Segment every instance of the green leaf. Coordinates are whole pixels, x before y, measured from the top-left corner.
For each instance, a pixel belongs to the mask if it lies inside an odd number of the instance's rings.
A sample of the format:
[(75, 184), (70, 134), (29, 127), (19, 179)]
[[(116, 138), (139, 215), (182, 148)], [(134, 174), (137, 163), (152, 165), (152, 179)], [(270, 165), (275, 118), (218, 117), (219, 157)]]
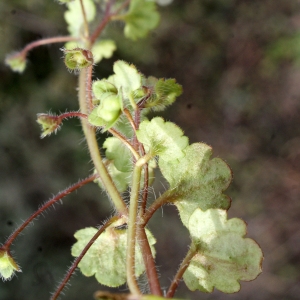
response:
[(120, 97), (113, 93), (110, 92), (102, 94), (104, 95), (103, 99), (101, 99), (100, 105), (95, 108), (88, 117), (88, 120), (92, 125), (97, 126), (103, 127), (104, 132), (105, 131), (112, 127), (118, 120), (121, 114), (122, 103)]
[(125, 146), (123, 144), (118, 138), (114, 137), (110, 137), (106, 139), (106, 140), (103, 144), (103, 148), (107, 149), (106, 150), (106, 156), (108, 159), (113, 161), (115, 166), (119, 171), (124, 172), (131, 172), (133, 168), (132, 163), (132, 155), (129, 149)]
[(102, 100), (103, 96), (104, 93), (108, 93), (108, 92), (116, 94), (118, 93), (117, 88), (113, 84), (108, 81), (104, 79), (102, 80), (98, 80), (93, 83), (92, 88), (93, 92), (95, 96), (98, 100)]
[(8, 252), (5, 250), (0, 249), (0, 277), (3, 281), (10, 280), (16, 272), (21, 272), (21, 270), (17, 264)]
[[(82, 33), (84, 22), (84, 20), (81, 8), (80, 2), (79, 0), (75, 0), (75, 1), (68, 3), (67, 4), (68, 9), (65, 13), (64, 16), (66, 21), (68, 25), (68, 30), (72, 36), (76, 37), (80, 37)], [(96, 8), (93, 0), (85, 0), (83, 1), (86, 14), (87, 21), (90, 22), (95, 19), (96, 13)]]
[(175, 160), (181, 158), (185, 155), (183, 149), (187, 147), (188, 143), (188, 138), (185, 136), (183, 136), (183, 132), (176, 124), (169, 122), (165, 122), (161, 117), (155, 117), (150, 121), (146, 120), (141, 123), (137, 132), (137, 137), (140, 142), (145, 146), (149, 148), (149, 151), (153, 157), (159, 155), (160, 159), (167, 162), (171, 160)]
[(232, 174), (230, 169), (226, 163), (219, 158), (210, 159), (213, 150), (208, 145), (201, 143), (196, 143), (189, 146), (183, 150), (185, 156), (179, 160), (165, 161), (159, 159), (159, 166), (162, 173), (170, 185), (170, 190), (166, 192), (169, 198), (177, 207), (179, 211), (181, 219), (184, 225), (188, 228), (188, 220), (197, 207), (203, 210), (214, 208), (228, 209), (230, 205), (230, 198), (223, 193), (229, 185), (232, 179)]
[(176, 99), (176, 98), (182, 94), (182, 86), (178, 84), (177, 84), (175, 79), (160, 79), (156, 82), (155, 87), (155, 93), (146, 101), (145, 106), (147, 108), (151, 108), (156, 111), (163, 110), (166, 108), (164, 107), (171, 105)]
[[(123, 172), (118, 170), (115, 166), (113, 161), (106, 161), (105, 160), (107, 169), (117, 189), (120, 193), (125, 192), (131, 182), (131, 172)], [(105, 191), (106, 190), (102, 183), (100, 179), (96, 179), (95, 182), (99, 185), (101, 189)]]
[(101, 40), (97, 42), (96, 42), (92, 48), (92, 52), (94, 57), (94, 63), (98, 63), (99, 62), (104, 58), (108, 59), (108, 58), (112, 57), (113, 53), (117, 48), (115, 42), (112, 40)]
[(114, 73), (115, 71), (114, 81), (118, 89), (122, 89), (122, 91), (126, 93), (130, 93), (140, 88), (141, 86), (142, 78), (140, 73), (139, 73), (134, 65), (130, 65), (127, 63), (123, 61), (119, 60), (120, 61), (115, 62), (113, 67)]
[(250, 281), (255, 279), (261, 272), (261, 267), (263, 256), (261, 249), (254, 240), (247, 238), (243, 238), (246, 234), (246, 224), (240, 219), (234, 218), (227, 221), (227, 212), (219, 209), (210, 209), (205, 212), (197, 208), (190, 218), (189, 223), (189, 229), (192, 241), (196, 248), (196, 252), (183, 276), (185, 282), (189, 289), (193, 291), (197, 289), (204, 292), (212, 292), (214, 287), (223, 292), (228, 293), (233, 293), (240, 290), (240, 280), (245, 281)]
[(143, 0), (131, 0), (128, 12), (124, 15), (119, 18), (123, 19), (126, 23), (124, 30), (124, 33), (127, 38), (134, 40), (145, 37), (149, 31), (157, 27), (160, 18), (159, 14), (156, 10), (156, 6), (155, 2), (151, 1)]
[[(114, 287), (120, 286), (126, 282), (126, 261), (127, 239), (127, 229), (119, 229), (116, 227), (123, 224), (115, 223), (104, 231), (87, 252), (81, 261), (78, 266), (83, 274), (86, 276), (95, 276), (99, 283), (107, 286)], [(76, 232), (74, 236), (78, 241), (72, 246), (72, 255), (78, 257), (83, 249), (98, 230), (95, 228), (86, 228)], [(141, 252), (137, 242), (136, 249), (136, 259), (135, 264), (136, 268), (135, 272), (137, 277), (143, 273), (145, 269)], [(155, 250), (153, 246), (155, 244), (155, 240), (152, 234), (147, 229), (146, 232), (153, 255), (155, 254)]]

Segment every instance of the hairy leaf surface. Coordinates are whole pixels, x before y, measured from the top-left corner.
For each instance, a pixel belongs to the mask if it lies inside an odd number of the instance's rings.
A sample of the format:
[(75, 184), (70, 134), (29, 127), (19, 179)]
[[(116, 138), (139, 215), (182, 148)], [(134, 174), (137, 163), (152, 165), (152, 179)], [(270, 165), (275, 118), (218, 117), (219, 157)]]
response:
[(234, 218), (227, 221), (227, 212), (219, 209), (210, 209), (205, 212), (198, 208), (192, 215), (189, 220), (189, 229), (192, 241), (197, 250), (196, 254), (192, 259), (189, 266), (183, 276), (185, 282), (189, 289), (194, 290), (199, 290), (205, 292), (212, 292), (214, 287), (223, 292), (228, 293), (233, 293), (240, 290), (240, 280), (245, 281), (254, 280), (261, 272), (261, 264), (263, 257), (261, 249), (254, 240), (247, 238), (243, 238), (246, 234), (246, 224), (240, 219)]
[(151, 121), (145, 120), (140, 124), (139, 129), (136, 134), (139, 141), (146, 146), (153, 157), (157, 155), (161, 158), (159, 159), (168, 162), (168, 161), (175, 160), (181, 158), (185, 155), (183, 151), (188, 145), (188, 138), (183, 135), (183, 131), (175, 124), (171, 122), (166, 122), (160, 117), (154, 117)]
[(163, 175), (170, 184), (170, 189), (167, 193), (172, 202), (176, 205), (179, 211), (181, 219), (184, 225), (188, 227), (189, 218), (198, 207), (204, 210), (211, 208), (215, 208), (228, 209), (230, 205), (230, 198), (222, 193), (229, 185), (232, 179), (231, 170), (225, 162), (219, 158), (210, 159), (213, 150), (208, 145), (201, 143), (194, 143), (183, 150), (184, 155), (181, 159), (168, 161), (159, 160), (159, 166)]
[[(127, 229), (117, 229), (118, 224), (117, 224), (106, 229), (99, 237), (91, 247), (78, 265), (82, 273), (86, 276), (95, 276), (99, 283), (107, 286), (114, 287), (120, 286), (126, 282), (126, 261), (127, 239)], [(72, 246), (72, 255), (78, 257), (83, 249), (98, 230), (90, 227), (77, 231), (74, 236), (78, 241)], [(145, 267), (143, 261), (142, 255), (137, 242), (136, 249), (136, 263), (135, 261), (136, 268), (136, 276), (140, 276), (144, 271)], [(155, 254), (155, 250), (153, 246), (155, 244), (155, 240), (151, 233), (147, 229), (146, 232), (153, 255)]]

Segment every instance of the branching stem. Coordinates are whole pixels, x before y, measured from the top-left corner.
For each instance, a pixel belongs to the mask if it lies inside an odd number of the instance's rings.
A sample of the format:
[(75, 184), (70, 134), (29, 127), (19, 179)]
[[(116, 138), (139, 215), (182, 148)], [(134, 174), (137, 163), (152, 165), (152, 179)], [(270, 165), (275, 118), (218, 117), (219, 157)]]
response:
[(119, 132), (112, 128), (108, 129), (109, 132), (120, 140), (132, 153), (135, 159), (137, 160), (141, 157), (140, 156), (136, 151), (129, 141), (121, 134)]
[[(93, 163), (98, 173), (102, 183), (107, 191), (120, 215), (124, 214), (127, 215), (127, 207), (124, 201), (120, 195), (105, 166), (103, 162), (100, 154), (99, 147), (97, 142), (95, 133), (95, 129), (91, 127), (85, 119), (81, 119), (82, 126), (87, 143)], [(86, 69), (82, 69), (79, 76), (79, 103), (81, 112), (85, 114), (87, 113), (86, 96)]]

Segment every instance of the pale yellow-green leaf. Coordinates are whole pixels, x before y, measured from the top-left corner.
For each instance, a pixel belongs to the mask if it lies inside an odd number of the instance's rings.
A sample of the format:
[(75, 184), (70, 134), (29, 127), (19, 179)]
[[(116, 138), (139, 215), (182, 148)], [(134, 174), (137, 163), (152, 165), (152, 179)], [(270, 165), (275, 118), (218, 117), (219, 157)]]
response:
[(227, 220), (227, 211), (218, 209), (209, 209), (204, 212), (200, 209), (196, 209), (189, 220), (189, 230), (193, 243), (196, 248), (196, 252), (183, 276), (184, 281), (190, 290), (199, 290), (205, 292), (212, 292), (214, 288), (226, 293), (232, 293), (240, 291), (240, 285), (239, 281), (250, 281), (255, 279), (261, 272), (261, 266), (263, 257), (261, 249), (255, 241), (249, 238), (245, 238), (246, 232), (246, 224), (240, 219), (235, 218)]
[[(114, 287), (120, 286), (126, 282), (126, 262), (127, 240), (127, 229), (119, 229), (113, 225), (105, 230), (94, 243), (78, 265), (82, 273), (86, 276), (95, 276), (99, 283), (107, 286)], [(98, 230), (95, 228), (86, 228), (76, 232), (74, 236), (78, 241), (72, 246), (72, 255), (76, 257), (79, 256), (82, 250)], [(141, 252), (137, 242), (136, 247), (135, 273), (137, 277), (143, 273), (145, 269)], [(155, 254), (154, 246), (155, 240), (152, 234), (147, 229), (146, 232), (153, 255)]]

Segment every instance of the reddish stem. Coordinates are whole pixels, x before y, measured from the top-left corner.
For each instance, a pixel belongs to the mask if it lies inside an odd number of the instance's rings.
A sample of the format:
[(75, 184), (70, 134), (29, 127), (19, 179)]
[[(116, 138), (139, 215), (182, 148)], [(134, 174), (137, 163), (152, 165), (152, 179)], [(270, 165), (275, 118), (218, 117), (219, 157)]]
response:
[(195, 250), (193, 245), (192, 245), (183, 261), (182, 262), (170, 286), (166, 295), (166, 298), (173, 298), (175, 292), (178, 287), (179, 284), (184, 273), (188, 267), (192, 258), (193, 258), (196, 252), (196, 248)]
[(145, 266), (147, 276), (151, 294), (155, 295), (162, 296), (162, 293), (159, 281), (155, 263), (151, 250), (146, 233), (144, 227), (139, 225), (137, 229), (137, 238), (139, 242), (140, 247), (142, 250), (143, 259)]
[(96, 174), (94, 174), (83, 180), (75, 184), (70, 187), (59, 193), (54, 197), (48, 201), (43, 205), (24, 222), (15, 230), (7, 240), (3, 246), (2, 249), (8, 251), (10, 246), (17, 237), (35, 218), (52, 205), (74, 191), (88, 183), (93, 181), (99, 176)]
[(20, 51), (20, 54), (26, 57), (27, 53), (28, 52), (34, 48), (38, 47), (38, 46), (50, 44), (55, 43), (59, 43), (63, 42), (74, 41), (78, 40), (78, 38), (70, 36), (62, 36), (60, 37), (55, 37), (42, 39), (32, 42), (27, 45), (26, 45), (24, 49)]
[(93, 109), (92, 94), (92, 76), (93, 66), (89, 66), (87, 70), (86, 86), (87, 104), (88, 112), (90, 113)]
[(76, 117), (81, 118), (87, 119), (88, 116), (85, 114), (78, 112), (67, 112), (62, 114), (56, 117), (61, 120), (62, 120), (66, 118)]
[(51, 298), (51, 300), (56, 300), (59, 295), (62, 291), (71, 277), (78, 265), (86, 253), (93, 244), (97, 239), (104, 231), (104, 230), (114, 222), (120, 218), (118, 216), (114, 216), (103, 225), (92, 238), (85, 247), (80, 254), (74, 261), (71, 267), (62, 282), (57, 289), (54, 294)]
[(111, 10), (111, 1), (109, 1), (106, 6), (105, 13), (104, 12), (104, 17), (101, 22), (95, 30), (93, 34), (91, 35), (90, 40), (90, 44), (93, 45), (98, 37), (101, 33), (107, 24), (111, 19), (110, 8)]

